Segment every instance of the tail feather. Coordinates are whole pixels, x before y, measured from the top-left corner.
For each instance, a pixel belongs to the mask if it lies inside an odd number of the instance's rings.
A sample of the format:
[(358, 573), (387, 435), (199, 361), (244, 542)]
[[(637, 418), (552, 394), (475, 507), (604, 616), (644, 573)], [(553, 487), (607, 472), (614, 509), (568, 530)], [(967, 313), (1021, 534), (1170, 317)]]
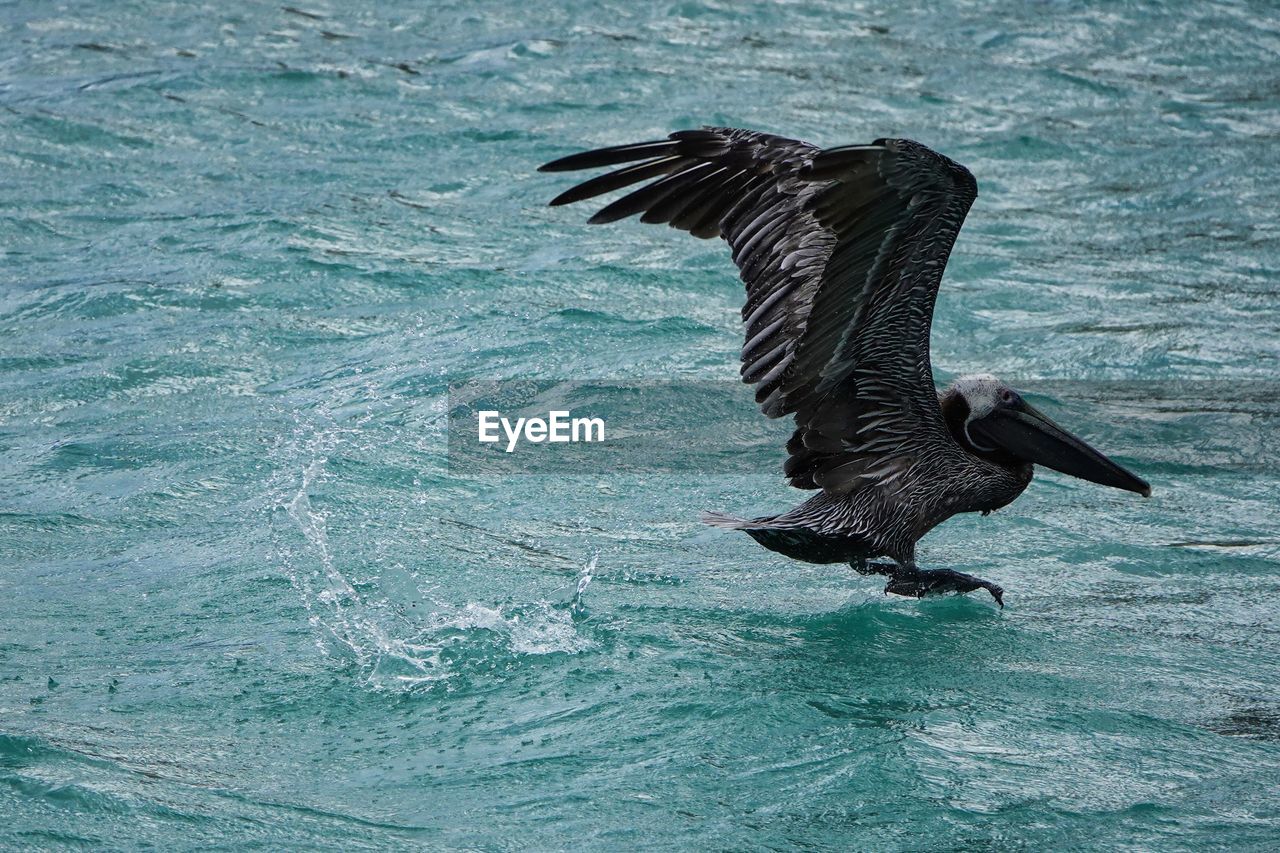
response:
[(716, 527), (726, 529), (745, 530), (760, 526), (761, 522), (766, 522), (770, 519), (747, 520), (739, 518), (720, 512), (703, 511), (700, 515), (700, 520), (705, 524)]
[(873, 545), (865, 534), (853, 529), (826, 532), (814, 527), (813, 522), (821, 519), (821, 512), (830, 502), (841, 499), (820, 491), (815, 496), (784, 514), (747, 520), (716, 512), (705, 512), (700, 515), (703, 523), (719, 528), (744, 531), (765, 548), (798, 560), (820, 564), (861, 561), (867, 557), (884, 555), (884, 550)]

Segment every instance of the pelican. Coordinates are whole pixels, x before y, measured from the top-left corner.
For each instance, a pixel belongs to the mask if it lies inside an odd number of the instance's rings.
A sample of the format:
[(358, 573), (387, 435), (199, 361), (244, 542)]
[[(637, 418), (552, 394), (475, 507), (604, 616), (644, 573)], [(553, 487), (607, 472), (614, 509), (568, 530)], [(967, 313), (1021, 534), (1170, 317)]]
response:
[(1056, 424), (1009, 385), (988, 374), (963, 376), (939, 394), (931, 373), (930, 330), (936, 295), (954, 242), (978, 189), (967, 168), (913, 140), (894, 139), (823, 149), (804, 142), (744, 129), (709, 127), (674, 132), (665, 139), (587, 151), (544, 164), (539, 171), (554, 172), (622, 166), (569, 189), (549, 202), (556, 207), (643, 183), (589, 218), (591, 224), (610, 223), (639, 213), (641, 223), (665, 223), (701, 238), (723, 237), (746, 287), (741, 375), (767, 418), (795, 418), (783, 472), (793, 487), (816, 491), (808, 500), (781, 514), (747, 520), (706, 512), (704, 523), (745, 532), (766, 548), (798, 560), (823, 564), (848, 562), (858, 573), (887, 575), (886, 593), (920, 597), (986, 589), (1003, 608), (1003, 588), (987, 580), (944, 568), (922, 569), (915, 562), (916, 541), (957, 512), (990, 512), (1008, 505), (1028, 487), (1036, 464), (1091, 482), (1150, 496), (1149, 484)]

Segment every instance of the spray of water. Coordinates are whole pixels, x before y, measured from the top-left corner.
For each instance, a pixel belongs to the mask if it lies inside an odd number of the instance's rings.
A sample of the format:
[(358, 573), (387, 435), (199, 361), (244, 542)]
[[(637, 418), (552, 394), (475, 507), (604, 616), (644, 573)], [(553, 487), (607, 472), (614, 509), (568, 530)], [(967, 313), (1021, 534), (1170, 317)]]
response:
[(402, 605), (379, 595), (376, 582), (370, 591), (364, 582), (358, 590), (342, 569), (342, 548), (331, 540), (326, 512), (313, 506), (312, 496), (321, 484), (334, 482), (327, 460), (360, 434), (360, 422), (342, 428), (328, 419), (317, 429), (300, 424), (274, 455), (279, 467), (269, 486), (279, 564), (299, 594), (322, 654), (339, 656), (353, 662), (363, 683), (372, 689), (400, 692), (446, 683), (466, 668), (480, 669), (495, 656), (518, 656), (582, 652), (595, 645), (574, 624), (585, 614), (584, 595), (599, 561), (596, 555), (581, 569), (568, 608), (539, 600), (526, 605), (489, 605), (475, 601), (459, 603), (430, 598), (428, 609), (415, 608), (410, 617)]

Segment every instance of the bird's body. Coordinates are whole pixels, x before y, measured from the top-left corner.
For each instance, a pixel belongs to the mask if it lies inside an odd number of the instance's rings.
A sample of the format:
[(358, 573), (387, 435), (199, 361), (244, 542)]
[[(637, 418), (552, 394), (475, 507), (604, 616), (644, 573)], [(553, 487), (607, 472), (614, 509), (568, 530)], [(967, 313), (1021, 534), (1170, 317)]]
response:
[(884, 556), (904, 565), (915, 560), (915, 543), (931, 529), (957, 513), (978, 512), (988, 513), (1008, 505), (1026, 489), (1032, 478), (1032, 465), (1026, 463), (1005, 467), (966, 453), (940, 453), (937, 459), (917, 464), (912, 476), (902, 477), (894, 489), (864, 488), (836, 494), (822, 489), (799, 505), (780, 515), (747, 521), (711, 513), (704, 514), (704, 521), (714, 526), (745, 531), (765, 547), (795, 559), (816, 563), (856, 562)]
[[(1147, 484), (1060, 429), (992, 376), (965, 377), (939, 396), (933, 381), (928, 345), (934, 302), (949, 253), (978, 188), (968, 169), (918, 143), (897, 138), (824, 150), (795, 140), (729, 127), (676, 132), (666, 140), (613, 147), (567, 157), (542, 167), (547, 172), (631, 164), (581, 184), (553, 200), (552, 205), (578, 201), (638, 183), (649, 182), (599, 211), (590, 222), (609, 222), (639, 213), (642, 222), (664, 222), (698, 236), (726, 239), (747, 289), (741, 373), (767, 417), (793, 416), (796, 424), (783, 470), (792, 485), (818, 493), (787, 513), (749, 521), (711, 513), (703, 519), (712, 525), (743, 530), (771, 550), (814, 563), (849, 562), (860, 570), (890, 574), (889, 591), (914, 594), (987, 588), (1000, 600), (1000, 587), (956, 572), (915, 568), (915, 543), (930, 529), (958, 512), (989, 512), (1013, 501), (1030, 483), (1033, 461), (1117, 487), (1148, 493)], [(893, 564), (866, 562), (888, 556)]]

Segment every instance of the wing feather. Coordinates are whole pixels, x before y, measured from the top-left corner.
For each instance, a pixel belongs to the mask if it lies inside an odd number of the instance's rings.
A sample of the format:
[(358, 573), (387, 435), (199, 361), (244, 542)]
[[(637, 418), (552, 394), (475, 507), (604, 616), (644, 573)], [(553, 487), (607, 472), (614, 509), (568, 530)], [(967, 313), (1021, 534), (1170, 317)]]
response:
[(703, 238), (720, 235), (728, 242), (748, 293), (743, 309), (745, 342), (741, 355), (743, 381), (756, 385), (756, 398), (767, 416), (794, 415), (796, 425), (784, 470), (794, 485), (840, 492), (892, 480), (926, 454), (956, 447), (941, 419), (929, 356), (929, 336), (934, 303), (946, 261), (976, 192), (976, 182), (966, 168), (912, 140), (892, 139), (822, 150), (807, 143), (747, 130), (711, 127), (674, 133), (665, 139), (574, 154), (541, 167), (544, 172), (626, 165), (561, 193), (551, 204), (565, 204), (643, 183), (590, 218), (591, 223), (611, 222), (639, 213), (642, 222), (667, 223)]

